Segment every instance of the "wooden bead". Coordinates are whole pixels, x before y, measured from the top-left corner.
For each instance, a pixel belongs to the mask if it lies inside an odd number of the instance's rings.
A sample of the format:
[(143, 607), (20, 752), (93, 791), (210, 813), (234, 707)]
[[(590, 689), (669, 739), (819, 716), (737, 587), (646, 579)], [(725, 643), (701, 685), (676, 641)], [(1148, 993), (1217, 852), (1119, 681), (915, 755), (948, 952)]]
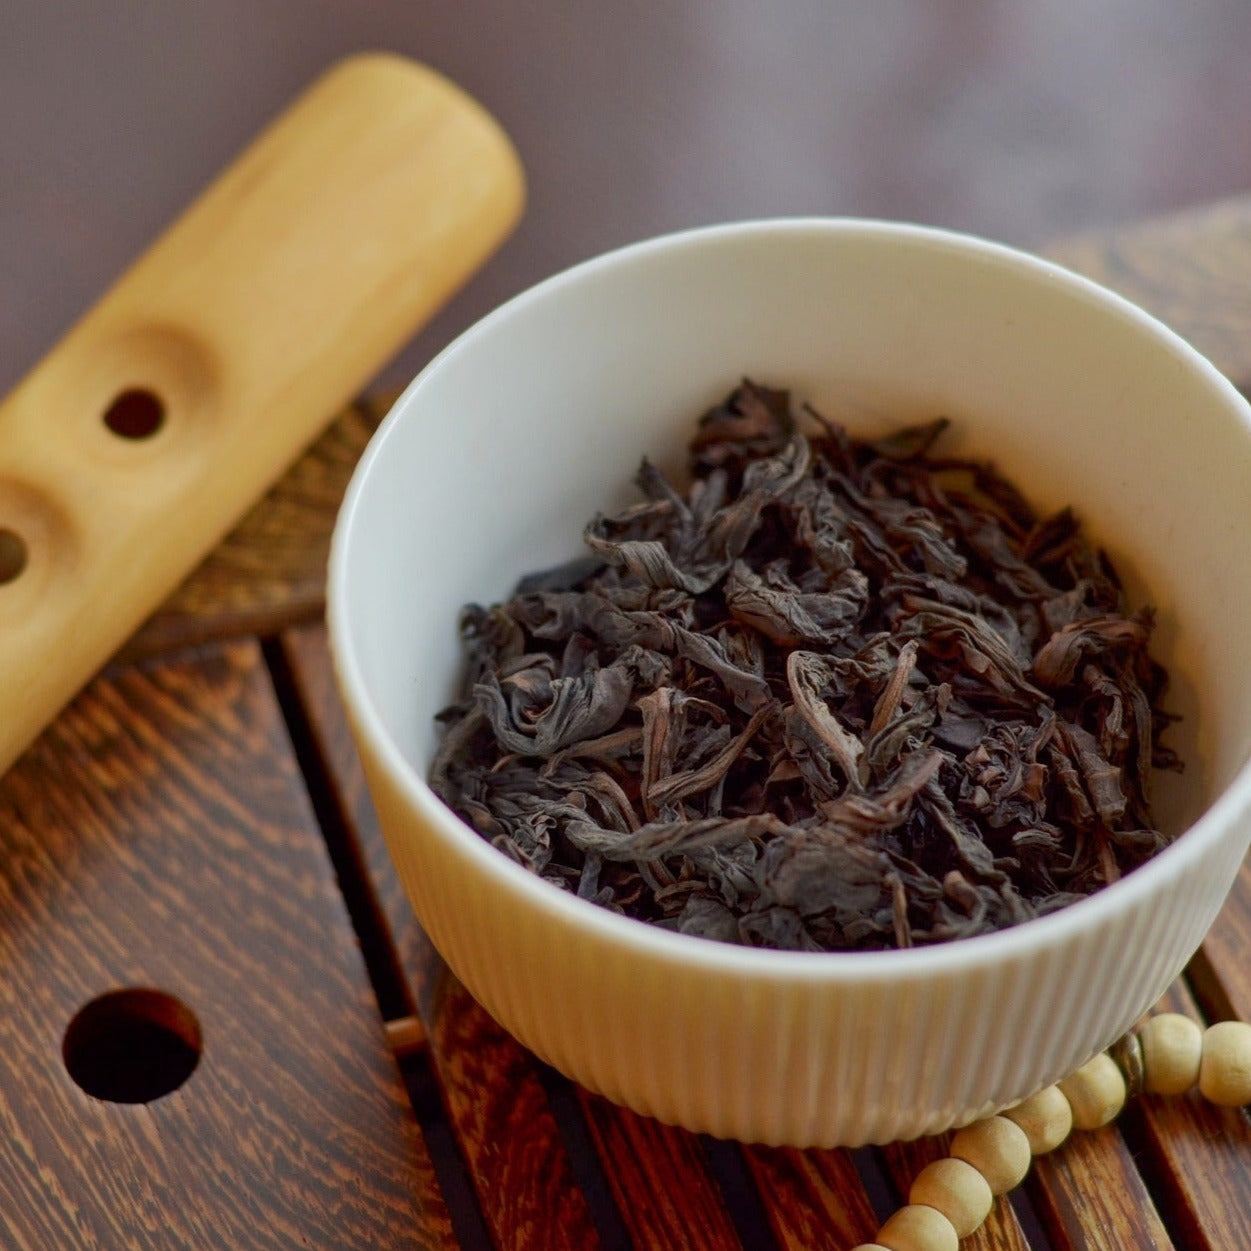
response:
[(928, 1206), (911, 1204), (897, 1210), (880, 1229), (877, 1235), (878, 1242), (889, 1251), (958, 1251), (959, 1236), (951, 1222), (940, 1211)]
[(1097, 1129), (1111, 1122), (1125, 1106), (1127, 1092), (1124, 1076), (1108, 1054), (1104, 1052), (1098, 1054), (1075, 1072), (1058, 1083), (1059, 1088), (1072, 1106), (1072, 1123), (1074, 1128), (1085, 1130)]
[(1198, 1082), (1203, 1045), (1203, 1030), (1191, 1019), (1178, 1013), (1165, 1013), (1152, 1017), (1138, 1033), (1145, 1071), (1144, 1090), (1148, 1093), (1167, 1095), (1184, 1094)]
[(1015, 1107), (1008, 1109), (1002, 1114), (1020, 1127), (1028, 1137), (1031, 1153), (1036, 1157), (1057, 1148), (1068, 1136), (1073, 1126), (1072, 1106), (1058, 1086), (1052, 1085), (1038, 1092)]
[(1251, 1103), (1251, 1024), (1238, 1021), (1226, 1021), (1209, 1026), (1202, 1036), (1202, 1052), (1198, 1082), (1200, 1091), (1205, 1098), (1218, 1106), (1237, 1107)]
[(993, 1116), (958, 1131), (952, 1140), (949, 1153), (954, 1157), (965, 1161), (983, 1175), (994, 1195), (1003, 1194), (1017, 1186), (1027, 1173), (1031, 1158), (1029, 1141), (1024, 1131), (1012, 1121), (1002, 1116)]
[(929, 1206), (939, 1211), (951, 1222), (959, 1238), (967, 1237), (979, 1227), (990, 1212), (994, 1199), (989, 1184), (980, 1172), (963, 1159), (945, 1158), (930, 1162), (913, 1181), (908, 1197), (909, 1204)]

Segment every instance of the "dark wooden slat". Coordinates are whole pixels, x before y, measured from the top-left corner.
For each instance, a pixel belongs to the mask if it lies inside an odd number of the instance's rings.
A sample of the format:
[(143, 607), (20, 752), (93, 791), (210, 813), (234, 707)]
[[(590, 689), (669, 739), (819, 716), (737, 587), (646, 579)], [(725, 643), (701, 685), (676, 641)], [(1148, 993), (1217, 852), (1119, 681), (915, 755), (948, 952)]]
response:
[[(283, 1248), (299, 1245), (363, 1248), (453, 1247), (449, 1217), (383, 1034), (365, 974), (257, 647), (238, 643), (190, 657), (112, 672), (90, 686), (5, 778), (0, 788), (0, 998), (0, 1245), (17, 1248)], [(130, 1105), (99, 1101), (79, 1090), (61, 1061), (61, 1037), (74, 1012), (103, 991), (144, 984), (174, 995), (193, 1010), (203, 1027), (203, 1058), (184, 1086), (153, 1102)]]
[(316, 624), (287, 631), (282, 640), (292, 672), (366, 866), (393, 934), (405, 972), (410, 976), (428, 1038), (429, 1054), (486, 1220), (500, 1247), (592, 1249), (600, 1241), (586, 1199), (578, 1186), (553, 1113), (539, 1078), (537, 1062), (493, 1021), (442, 966), (414, 917), (385, 849), (331, 677), (324, 628)]
[(787, 1251), (837, 1251), (871, 1239), (879, 1224), (851, 1156), (845, 1151), (799, 1150), (755, 1145), (744, 1148), (744, 1155), (762, 1196), (776, 1240)]
[(602, 1098), (579, 1089), (579, 1099), (623, 1221), (637, 1247), (663, 1247), (668, 1251), (731, 1251), (741, 1246), (723, 1199), (709, 1175), (697, 1136), (618, 1107)]
[(1058, 1150), (1035, 1159), (1025, 1184), (1056, 1251), (1113, 1251), (1161, 1249), (1174, 1247), (1157, 1211), (1151, 1195), (1136, 1168), (1133, 1158), (1115, 1125), (1094, 1132), (1076, 1132)]
[(599, 1238), (584, 1193), (579, 1189), (533, 1059), (482, 1010), (454, 977), (443, 977), (429, 1029), (430, 1050), (462, 1148), (479, 1191), (479, 1200), (499, 1244), (516, 1249), (587, 1251), (599, 1246)]
[(1216, 1251), (1251, 1246), (1251, 1131), (1243, 1111), (1217, 1108), (1193, 1094), (1182, 1098), (1149, 1097), (1142, 1102), (1154, 1158), (1141, 1161), (1139, 1166), (1150, 1170), (1152, 1189), (1162, 1210), (1167, 1210), (1177, 1245), (1189, 1251)]

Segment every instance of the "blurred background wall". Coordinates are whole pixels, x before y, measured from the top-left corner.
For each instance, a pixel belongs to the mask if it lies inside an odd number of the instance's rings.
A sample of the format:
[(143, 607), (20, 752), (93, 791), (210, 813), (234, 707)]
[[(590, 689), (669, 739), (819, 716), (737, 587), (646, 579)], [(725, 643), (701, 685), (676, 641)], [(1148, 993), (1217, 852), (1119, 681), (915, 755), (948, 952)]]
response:
[(1244, 0), (727, 0), (163, 0), (0, 0), (0, 395), (8, 390), (124, 266), (281, 106), (326, 65), (354, 50), (387, 48), (424, 60), (470, 90), (501, 120), (522, 153), (530, 184), (528, 215), (504, 251), (405, 353), (383, 380), (403, 381), (450, 337), (508, 295), (576, 259), (650, 234), (728, 218), (793, 213), (854, 214), (926, 221), (1029, 247), (1060, 234), (1152, 215), (1251, 188), (1251, 4)]

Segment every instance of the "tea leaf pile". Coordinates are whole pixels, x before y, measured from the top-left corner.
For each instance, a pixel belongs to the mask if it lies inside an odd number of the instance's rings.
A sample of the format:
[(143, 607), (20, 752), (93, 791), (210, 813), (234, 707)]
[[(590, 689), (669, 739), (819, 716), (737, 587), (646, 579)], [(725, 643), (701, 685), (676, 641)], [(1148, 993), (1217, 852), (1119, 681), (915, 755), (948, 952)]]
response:
[(1012, 926), (1086, 896), (1134, 868), (1165, 844), (1148, 808), (1149, 771), (1177, 763), (1157, 742), (1166, 674), (1148, 653), (1151, 611), (1127, 612), (1116, 576), (1067, 510), (1043, 519), (990, 465), (937, 455), (945, 420), (866, 442), (810, 411), (793, 421), (788, 393), (746, 382), (701, 419), (690, 447), (691, 486), (682, 492), (646, 461), (636, 477), (643, 500), (617, 516), (596, 516), (585, 529), (586, 557), (522, 581), (507, 604), (466, 607), (461, 624), (468, 658), (463, 699), (443, 714), (444, 735), (430, 774), (436, 793), (499, 850), (556, 885), (629, 916), (709, 939), (802, 951), (871, 949), (936, 943)]

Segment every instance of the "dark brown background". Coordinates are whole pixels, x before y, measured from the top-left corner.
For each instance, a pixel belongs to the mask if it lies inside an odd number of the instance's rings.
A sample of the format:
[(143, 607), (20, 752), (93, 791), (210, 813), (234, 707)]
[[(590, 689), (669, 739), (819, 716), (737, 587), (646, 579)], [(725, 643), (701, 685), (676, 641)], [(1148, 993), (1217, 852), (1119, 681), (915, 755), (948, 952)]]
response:
[(898, 217), (960, 228), (1030, 247), (1058, 234), (1134, 219), (1251, 187), (1251, 5), (1244, 0), (874, 0), (714, 0), (542, 3), (537, 0), (110, 0), (0, 0), (0, 395), (8, 390), (115, 275), (273, 113), (332, 60), (357, 49), (388, 48), (425, 60), (471, 90), (500, 118), (520, 148), (530, 179), (530, 210), (509, 247), (388, 373), (388, 381), (406, 380), (445, 339), (512, 292), (581, 257), (649, 234), (733, 217), (814, 212)]

